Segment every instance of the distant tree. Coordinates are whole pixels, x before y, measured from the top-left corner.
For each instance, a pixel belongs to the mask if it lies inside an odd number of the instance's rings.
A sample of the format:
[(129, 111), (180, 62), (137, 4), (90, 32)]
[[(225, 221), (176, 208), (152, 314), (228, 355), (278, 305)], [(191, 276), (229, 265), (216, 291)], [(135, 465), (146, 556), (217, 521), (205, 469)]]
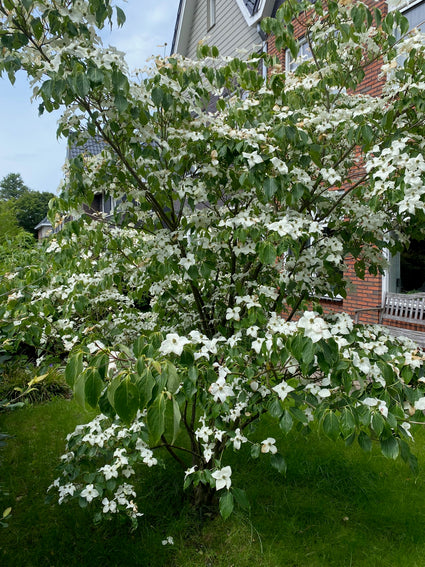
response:
[(13, 200), (8, 201), (0, 201), (0, 238), (8, 236), (14, 236), (23, 230), (19, 225), (16, 216)]
[(6, 201), (10, 199), (17, 199), (25, 193), (29, 192), (29, 188), (25, 185), (20, 174), (16, 173), (8, 173), (0, 182), (0, 199)]
[(53, 193), (32, 191), (26, 190), (20, 197), (16, 199), (15, 206), (17, 222), (24, 229), (34, 235), (34, 227), (46, 216), (48, 209), (48, 202), (54, 197)]

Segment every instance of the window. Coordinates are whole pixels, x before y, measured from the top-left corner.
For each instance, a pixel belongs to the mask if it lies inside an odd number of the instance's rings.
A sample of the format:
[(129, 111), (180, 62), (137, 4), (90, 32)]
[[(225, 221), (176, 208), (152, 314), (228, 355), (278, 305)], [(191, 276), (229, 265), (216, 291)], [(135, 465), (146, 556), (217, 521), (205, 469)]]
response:
[(412, 240), (409, 246), (400, 252), (390, 258), (390, 265), (387, 277), (387, 291), (397, 293), (425, 292), (425, 241)]
[(312, 55), (309, 44), (305, 38), (302, 38), (299, 43), (299, 50), (298, 54), (297, 59), (293, 59), (293, 58), (289, 50), (286, 50), (286, 58), (285, 67), (286, 71), (294, 72), (297, 67), (302, 63), (312, 58)]
[(93, 200), (89, 207), (85, 207), (86, 212), (91, 213), (99, 212), (107, 214), (112, 214), (114, 207), (113, 199), (108, 195), (104, 193), (95, 193)]
[(409, 29), (412, 29), (416, 27), (423, 32), (425, 29), (425, 2), (419, 2), (410, 7), (403, 11), (403, 15), (406, 17), (409, 22)]
[(207, 30), (210, 30), (216, 23), (216, 0), (207, 0)]

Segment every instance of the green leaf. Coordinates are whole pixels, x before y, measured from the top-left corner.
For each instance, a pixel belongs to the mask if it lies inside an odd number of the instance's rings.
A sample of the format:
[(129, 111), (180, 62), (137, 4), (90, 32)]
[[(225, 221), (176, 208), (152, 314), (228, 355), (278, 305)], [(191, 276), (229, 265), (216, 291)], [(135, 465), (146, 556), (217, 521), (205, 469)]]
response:
[(180, 379), (175, 366), (170, 362), (166, 360), (166, 366), (167, 384), (167, 388), (170, 393), (175, 393), (180, 385)]
[(104, 386), (102, 379), (100, 378), (98, 370), (94, 368), (90, 368), (85, 375), (85, 385), (84, 387), (85, 399), (89, 406), (93, 408), (96, 408), (102, 391)]
[(280, 399), (276, 398), (274, 398), (269, 405), (269, 413), (271, 417), (279, 419), (282, 415), (283, 411), (281, 404)]
[(67, 384), (71, 387), (73, 387), (74, 383), (83, 370), (83, 353), (80, 352), (72, 356), (71, 357), (66, 367), (65, 372), (65, 377)]
[(381, 451), (384, 456), (391, 459), (396, 459), (399, 454), (399, 446), (396, 437), (390, 437), (380, 441)]
[(39, 40), (43, 34), (44, 30), (43, 25), (40, 19), (41, 18), (33, 18), (31, 21), (31, 26), (33, 30), (35, 38)]
[(237, 488), (233, 488), (232, 493), (236, 502), (242, 509), (247, 510), (250, 508), (250, 504), (245, 491), (242, 489)]
[(78, 404), (84, 408), (86, 408), (85, 387), (85, 376), (82, 372), (76, 379), (73, 385), (73, 391), (74, 397)]
[(341, 415), (340, 422), (340, 428), (344, 439), (348, 439), (354, 432), (356, 428), (356, 422), (353, 414), (351, 408), (344, 408)]
[(384, 429), (385, 421), (383, 417), (379, 412), (374, 412), (376, 413), (373, 413), (371, 422), (372, 428), (376, 435), (379, 437)]
[(164, 91), (159, 87), (154, 87), (152, 90), (151, 96), (153, 103), (154, 101), (155, 106), (160, 107), (162, 103), (164, 96)]
[(126, 97), (120, 92), (115, 96), (114, 104), (120, 113), (126, 111), (129, 105), (129, 104)]
[(296, 407), (291, 407), (290, 406), (289, 411), (294, 419), (295, 418), (298, 421), (304, 424), (308, 424), (308, 419), (303, 411)]
[(124, 12), (121, 8), (117, 7), (116, 6), (117, 22), (118, 26), (120, 27), (125, 23), (126, 19), (125, 13)]
[(332, 440), (336, 440), (340, 433), (339, 421), (337, 416), (333, 411), (329, 411), (324, 417), (322, 425), (324, 433), (328, 437)]
[(148, 410), (147, 417), (147, 424), (151, 440), (154, 445), (158, 443), (165, 429), (165, 421), (166, 399), (164, 393), (161, 393), (152, 403)]
[(287, 470), (287, 465), (285, 460), (282, 455), (278, 454), (280, 453), (276, 453), (271, 455), (271, 464), (273, 468), (274, 468), (280, 473), (285, 475)]
[(156, 383), (154, 377), (150, 371), (146, 371), (141, 378), (136, 380), (136, 386), (139, 392), (139, 408), (142, 410), (147, 407), (152, 397), (152, 392), (154, 387)]
[(115, 391), (114, 398), (114, 403), (113, 405), (117, 413), (122, 420), (127, 423), (130, 423), (135, 417), (139, 408), (139, 391), (135, 384), (132, 383), (129, 377), (127, 377), (120, 383)]
[(90, 82), (86, 74), (84, 73), (79, 73), (76, 78), (76, 82), (77, 94), (82, 97), (83, 97), (87, 96), (90, 91)]
[(233, 511), (234, 505), (234, 501), (233, 496), (231, 492), (227, 492), (227, 493), (220, 497), (219, 504), (220, 513), (224, 520), (225, 520), (230, 516)]
[(175, 398), (173, 397), (172, 401), (173, 407), (173, 434), (171, 442), (173, 444), (175, 441), (178, 435), (180, 427), (181, 418), (181, 414), (180, 410), (179, 405)]
[(137, 359), (136, 366), (137, 375), (142, 376), (145, 370), (146, 366), (145, 358), (144, 357), (140, 357)]
[(272, 199), (279, 187), (279, 185), (275, 177), (269, 177), (265, 179), (264, 187), (264, 191), (265, 195), (268, 200)]
[(267, 242), (261, 242), (259, 246), (258, 252), (260, 261), (264, 264), (276, 264), (277, 253), (275, 247), (271, 243)]
[(98, 84), (102, 83), (104, 79), (104, 74), (102, 70), (97, 67), (92, 67), (88, 70), (87, 74), (89, 78), (93, 83)]
[(293, 424), (293, 420), (288, 410), (284, 410), (282, 417), (279, 423), (280, 428), (286, 433), (288, 433), (292, 428)]
[(369, 452), (371, 451), (372, 447), (372, 442), (370, 438), (365, 432), (361, 431), (358, 436), (358, 442), (360, 446), (364, 451)]
[(260, 455), (261, 451), (261, 447), (258, 443), (251, 445), (251, 457), (254, 459), (258, 458)]
[(98, 401), (98, 406), (101, 413), (107, 416), (112, 419), (114, 419), (116, 415), (115, 409), (113, 407), (110, 403), (108, 397), (106, 388), (103, 393), (101, 395)]

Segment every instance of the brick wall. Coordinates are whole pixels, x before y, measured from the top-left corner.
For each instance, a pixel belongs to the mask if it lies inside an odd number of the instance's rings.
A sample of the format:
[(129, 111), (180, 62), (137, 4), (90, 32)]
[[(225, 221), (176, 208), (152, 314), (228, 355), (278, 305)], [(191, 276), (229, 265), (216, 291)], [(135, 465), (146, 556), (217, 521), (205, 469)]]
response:
[[(382, 305), (382, 277), (366, 274), (365, 279), (361, 280), (355, 275), (353, 258), (348, 258), (346, 261), (348, 268), (346, 276), (350, 282), (350, 286), (347, 291), (347, 298), (339, 301), (323, 301), (322, 304), (325, 311), (330, 312), (339, 312), (344, 311), (353, 316), (356, 309), (362, 309), (375, 307)], [(373, 96), (379, 96), (382, 90), (383, 82), (379, 77), (381, 60), (377, 60), (368, 67), (363, 81), (358, 90), (361, 93), (367, 93)], [(277, 50), (275, 45), (274, 37), (270, 36), (267, 42), (268, 53), (277, 56), (284, 70), (285, 68), (285, 53)], [(361, 323), (378, 323), (378, 315), (377, 311), (369, 311), (361, 314), (360, 319)], [(365, 0), (365, 3), (373, 8), (375, 7), (381, 10), (384, 16), (387, 12), (387, 3), (383, 0)], [(302, 16), (294, 25), (296, 37), (301, 39), (305, 33)], [(408, 328), (424, 330), (414, 325), (405, 325)]]

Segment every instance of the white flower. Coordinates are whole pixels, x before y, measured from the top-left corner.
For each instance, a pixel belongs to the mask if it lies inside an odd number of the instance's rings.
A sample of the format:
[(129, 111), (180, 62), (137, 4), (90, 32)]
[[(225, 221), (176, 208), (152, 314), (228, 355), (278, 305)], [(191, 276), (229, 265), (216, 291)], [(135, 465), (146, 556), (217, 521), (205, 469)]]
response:
[[(371, 407), (378, 405), (379, 401), (377, 398), (373, 398), (367, 397), (361, 402), (365, 405)], [(425, 401), (425, 398), (423, 398), (424, 399)]]
[(414, 405), (415, 409), (421, 411), (421, 410), (425, 410), (425, 396), (416, 401)]
[(235, 436), (232, 440), (234, 449), (239, 450), (241, 446), (241, 444), (246, 442), (249, 440), (244, 436), (243, 436), (239, 428), (238, 427), (235, 431)]
[(407, 422), (404, 422), (400, 424), (400, 427), (402, 427), (408, 436), (413, 439), (413, 437), (411, 433), (410, 432), (411, 424)]
[(317, 342), (321, 339), (328, 339), (332, 337), (331, 333), (329, 331), (327, 323), (315, 312), (305, 312), (298, 322), (298, 327), (304, 329), (304, 335), (312, 340), (313, 343)]
[(105, 465), (99, 469), (99, 472), (103, 473), (105, 480), (109, 480), (113, 478), (117, 478), (118, 476), (118, 465), (116, 464), (112, 466), (107, 464)]
[(288, 169), (286, 164), (280, 159), (276, 157), (272, 157), (271, 161), (273, 165), (278, 171), (280, 174), (284, 174), (288, 173)]
[(162, 540), (162, 545), (174, 545), (174, 541), (172, 536), (168, 536), (166, 539)]
[(259, 354), (261, 350), (263, 344), (265, 340), (264, 338), (258, 338), (254, 341), (253, 341), (251, 346), (253, 350), (254, 350)]
[(273, 387), (272, 390), (274, 390), (282, 401), (287, 397), (288, 393), (294, 390), (294, 388), (289, 385), (284, 381), (281, 382), (281, 383)]
[(256, 151), (251, 153), (244, 152), (243, 151), (242, 156), (247, 159), (248, 163), (248, 166), (251, 170), (255, 165), (263, 162), (263, 160), (259, 154)]
[(182, 354), (183, 349), (185, 345), (191, 343), (186, 337), (182, 337), (175, 333), (170, 333), (166, 335), (166, 339), (162, 343), (159, 349), (160, 353), (164, 355), (168, 354), (173, 353), (179, 356)]
[(212, 473), (212, 477), (216, 480), (216, 490), (219, 490), (225, 487), (229, 489), (231, 485), (231, 477), (232, 471), (230, 466), (227, 466), (222, 469), (216, 471)]
[(98, 351), (99, 350), (103, 350), (106, 348), (104, 344), (100, 341), (95, 341), (95, 342), (88, 344), (87, 347), (89, 350), (90, 354), (92, 354)]
[(75, 485), (69, 483), (63, 486), (59, 486), (59, 496), (58, 503), (60, 504), (63, 502), (67, 495), (73, 496), (74, 493), (76, 489)]
[(318, 396), (322, 398), (326, 398), (331, 396), (331, 394), (330, 390), (326, 388), (321, 388), (317, 393)]
[(234, 396), (234, 392), (231, 386), (227, 384), (227, 383), (224, 377), (220, 377), (216, 382), (212, 383), (209, 389), (210, 394), (211, 394), (216, 402), (218, 401), (225, 402), (226, 398), (230, 396)]
[(226, 312), (226, 320), (230, 320), (233, 319), (237, 321), (241, 320), (240, 319), (240, 314), (241, 308), (238, 306), (237, 306), (232, 309), (233, 308), (228, 308)]
[(177, 263), (181, 266), (186, 270), (187, 270), (193, 265), (195, 265), (196, 261), (195, 262), (195, 257), (193, 254), (189, 253), (190, 254), (187, 254), (186, 258), (183, 258)]
[(268, 438), (261, 442), (261, 452), (264, 453), (270, 453), (274, 454), (277, 452), (276, 441), (274, 438)]
[(98, 491), (95, 489), (93, 484), (88, 484), (85, 489), (81, 492), (80, 496), (84, 498), (89, 502), (93, 501), (92, 500), (100, 495)]
[(190, 468), (185, 471), (185, 479), (189, 476), (193, 474), (196, 471), (197, 467), (196, 465)]
[(103, 513), (109, 513), (107, 512), (116, 513), (117, 511), (117, 503), (113, 500), (111, 500), (111, 501), (106, 498), (105, 497), (102, 501), (103, 507)]

